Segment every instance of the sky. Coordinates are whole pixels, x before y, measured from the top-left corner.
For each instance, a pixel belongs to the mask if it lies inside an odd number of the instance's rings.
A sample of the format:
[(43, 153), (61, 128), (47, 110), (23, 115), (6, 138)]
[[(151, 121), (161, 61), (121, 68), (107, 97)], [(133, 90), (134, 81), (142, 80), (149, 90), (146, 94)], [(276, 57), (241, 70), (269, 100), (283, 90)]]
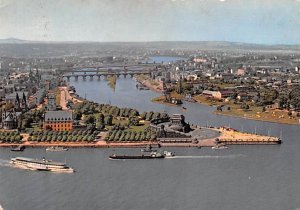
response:
[(137, 41), (141, 42), (150, 41), (226, 41), (265, 44), (300, 44), (300, 0), (0, 0), (0, 39), (11, 38), (40, 41), (85, 41), (116, 42)]

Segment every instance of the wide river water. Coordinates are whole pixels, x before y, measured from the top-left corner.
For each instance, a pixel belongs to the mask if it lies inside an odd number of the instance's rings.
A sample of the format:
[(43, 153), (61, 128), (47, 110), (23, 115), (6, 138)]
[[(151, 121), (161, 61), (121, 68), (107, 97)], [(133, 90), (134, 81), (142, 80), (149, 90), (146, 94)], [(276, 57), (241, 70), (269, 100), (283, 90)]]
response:
[[(69, 210), (102, 209), (166, 210), (201, 209), (218, 209), (231, 210), (235, 209), (288, 210), (300, 209), (300, 131), (299, 126), (254, 121), (223, 116), (212, 115), (213, 108), (191, 103), (183, 103), (187, 110), (177, 107), (152, 103), (150, 99), (160, 94), (149, 91), (143, 91), (137, 90), (135, 81), (129, 78), (120, 77), (117, 81), (116, 89), (112, 90), (105, 81), (89, 80), (70, 81), (70, 85), (75, 86), (78, 94), (96, 102), (109, 103), (123, 107), (133, 107), (141, 111), (157, 110), (172, 113), (183, 113), (186, 117), (187, 121), (201, 125), (226, 125), (249, 132), (254, 132), (279, 136), (282, 132), (283, 145), (263, 146), (232, 146), (227, 150), (219, 150), (187, 148), (167, 148), (176, 153), (177, 158), (160, 160), (131, 160), (119, 161), (108, 160), (108, 156), (113, 153), (138, 153), (140, 149), (71, 149), (66, 152), (47, 152), (43, 149), (28, 148), (22, 154), (16, 154), (5, 148), (0, 148), (0, 204), (6, 210), (50, 210), (65, 209)], [(72, 174), (60, 174), (30, 171), (13, 168), (9, 166), (9, 159), (16, 155), (37, 158), (45, 157), (58, 161), (65, 161), (77, 171)]]

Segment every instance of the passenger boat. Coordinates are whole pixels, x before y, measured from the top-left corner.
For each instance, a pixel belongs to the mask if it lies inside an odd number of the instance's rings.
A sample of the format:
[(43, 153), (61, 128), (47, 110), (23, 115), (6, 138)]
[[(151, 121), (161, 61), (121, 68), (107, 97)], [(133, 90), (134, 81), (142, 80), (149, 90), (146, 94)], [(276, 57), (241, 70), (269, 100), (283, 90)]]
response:
[(11, 164), (17, 167), (24, 169), (34, 170), (41, 171), (58, 172), (62, 172), (71, 173), (75, 170), (69, 167), (64, 163), (51, 161), (52, 160), (47, 160), (44, 158), (41, 160), (23, 157), (17, 157), (15, 158), (11, 158)]
[(59, 152), (64, 151), (68, 151), (68, 149), (63, 147), (55, 146), (56, 147), (52, 146), (51, 147), (47, 147), (46, 150), (46, 151)]
[(11, 151), (18, 152), (20, 152), (25, 150), (25, 146), (24, 145), (20, 145), (16, 147), (11, 149)]
[(164, 151), (164, 153), (154, 152), (154, 151), (149, 154), (133, 155), (118, 155), (114, 154), (109, 156), (109, 159), (162, 159), (167, 157), (171, 157), (175, 155), (174, 154), (170, 152)]
[(216, 145), (211, 148), (213, 149), (228, 149), (228, 147), (224, 145)]

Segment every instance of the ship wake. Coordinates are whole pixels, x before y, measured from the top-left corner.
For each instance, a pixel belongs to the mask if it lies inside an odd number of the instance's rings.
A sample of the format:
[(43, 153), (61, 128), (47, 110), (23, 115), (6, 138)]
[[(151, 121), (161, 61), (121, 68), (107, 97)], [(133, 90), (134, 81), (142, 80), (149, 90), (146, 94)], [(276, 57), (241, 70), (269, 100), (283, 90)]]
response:
[(246, 155), (238, 154), (234, 155), (222, 155), (224, 156), (218, 155), (211, 155), (195, 156), (181, 156), (165, 157), (168, 159), (233, 159), (246, 157)]
[[(2, 167), (2, 166), (11, 166), (8, 160), (0, 159), (0, 167)], [(0, 208), (0, 210), (2, 209)], [(2, 207), (0, 206), (0, 207)]]

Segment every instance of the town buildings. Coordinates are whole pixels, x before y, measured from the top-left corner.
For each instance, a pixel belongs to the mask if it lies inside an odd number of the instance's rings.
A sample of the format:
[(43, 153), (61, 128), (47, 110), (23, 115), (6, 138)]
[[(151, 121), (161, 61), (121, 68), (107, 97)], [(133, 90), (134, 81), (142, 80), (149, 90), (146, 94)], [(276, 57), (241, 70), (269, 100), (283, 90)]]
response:
[(2, 128), (7, 130), (16, 129), (17, 127), (17, 122), (18, 124), (17, 117), (17, 113), (13, 110), (9, 111), (4, 111), (2, 114)]
[(48, 129), (56, 131), (65, 131), (72, 130), (73, 128), (73, 116), (71, 111), (46, 111), (45, 113), (45, 117), (43, 125), (43, 129), (46, 130)]

